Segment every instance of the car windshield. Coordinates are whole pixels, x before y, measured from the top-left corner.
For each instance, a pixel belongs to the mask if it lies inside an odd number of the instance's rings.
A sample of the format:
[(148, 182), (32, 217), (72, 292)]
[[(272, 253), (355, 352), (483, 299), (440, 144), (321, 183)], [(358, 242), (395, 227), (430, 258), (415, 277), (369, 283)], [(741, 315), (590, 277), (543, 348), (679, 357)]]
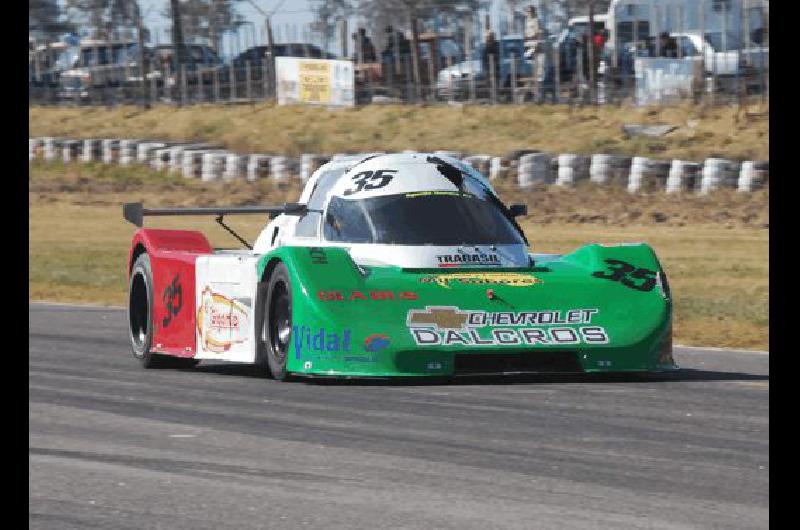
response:
[(502, 204), (488, 192), (482, 197), (466, 192), (433, 191), (401, 194), (362, 199), (347, 199), (333, 196), (329, 204), (324, 225), (324, 235), (327, 240), (337, 242), (408, 245), (439, 245), (524, 244), (523, 236), (503, 210)]

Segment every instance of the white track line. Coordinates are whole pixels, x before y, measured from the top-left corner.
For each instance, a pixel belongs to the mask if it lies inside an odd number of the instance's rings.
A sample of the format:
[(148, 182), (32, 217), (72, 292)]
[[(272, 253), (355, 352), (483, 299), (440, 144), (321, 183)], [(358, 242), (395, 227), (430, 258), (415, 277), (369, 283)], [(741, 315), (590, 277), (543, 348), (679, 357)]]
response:
[[(703, 350), (719, 352), (727, 352), (758, 355), (769, 355), (769, 351), (751, 350), (745, 350), (733, 348), (726, 348), (714, 347), (702, 346), (680, 345), (675, 345), (674, 348)], [(687, 353), (693, 353), (691, 352), (684, 352)]]

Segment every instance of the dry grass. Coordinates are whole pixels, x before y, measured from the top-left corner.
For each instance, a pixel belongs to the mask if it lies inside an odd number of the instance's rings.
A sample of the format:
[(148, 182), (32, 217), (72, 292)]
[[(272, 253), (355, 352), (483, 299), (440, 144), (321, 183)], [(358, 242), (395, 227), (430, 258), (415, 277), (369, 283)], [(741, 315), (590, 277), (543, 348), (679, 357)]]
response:
[[(500, 186), (501, 195), (508, 202), (521, 199), (531, 204), (531, 215), (522, 224), (535, 252), (568, 252), (587, 242), (646, 241), (655, 247), (670, 278), (675, 298), (675, 337), (677, 343), (768, 349), (769, 321), (768, 192), (746, 195), (720, 193), (704, 198), (689, 196), (669, 197), (665, 195), (631, 196), (620, 190), (554, 190), (524, 193)], [(29, 287), (31, 299), (124, 304), (126, 292), (125, 270), (128, 248), (134, 228), (122, 220), (120, 203), (143, 199), (147, 204), (160, 205), (277, 203), (296, 198), (300, 192), (297, 184), (280, 189), (269, 183), (200, 183), (162, 175), (140, 168), (123, 169), (100, 165), (62, 165), (37, 162), (31, 165), (29, 203)], [(210, 219), (192, 218), (159, 218), (147, 221), (149, 226), (203, 230), (215, 246), (237, 246), (236, 242)], [(232, 219), (232, 224), (249, 240), (255, 239), (265, 220), (255, 216)], [(553, 212), (545, 208), (556, 202)]]
[[(339, 110), (330, 110), (308, 107), (281, 107), (268, 103), (249, 105), (204, 105), (179, 108), (160, 105), (144, 112), (135, 107), (101, 108), (57, 108), (29, 107), (30, 135), (37, 136), (152, 138), (220, 143), (232, 150), (243, 152), (271, 152), (292, 155), (308, 152), (386, 151), (446, 149), (478, 154), (502, 155), (513, 149), (531, 148), (558, 153), (605, 153), (699, 160), (716, 155), (737, 159), (769, 159), (769, 108), (765, 107), (749, 112), (733, 107), (710, 108), (691, 106), (668, 107), (659, 109), (608, 106), (573, 108), (562, 105), (532, 106), (505, 105), (497, 106), (370, 106)], [(620, 129), (624, 123), (674, 124), (678, 129), (660, 138), (626, 138)]]

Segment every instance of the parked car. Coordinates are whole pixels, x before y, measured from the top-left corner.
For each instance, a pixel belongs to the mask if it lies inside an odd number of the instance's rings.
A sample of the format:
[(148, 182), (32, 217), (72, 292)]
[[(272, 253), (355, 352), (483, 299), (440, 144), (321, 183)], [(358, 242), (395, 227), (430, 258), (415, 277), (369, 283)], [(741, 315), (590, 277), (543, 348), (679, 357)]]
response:
[[(195, 85), (199, 83), (208, 84), (212, 83), (214, 71), (224, 72), (224, 63), (212, 48), (206, 45), (190, 44), (184, 44), (184, 65), (187, 85)], [(153, 73), (159, 84), (171, 88), (177, 84), (178, 59), (174, 45), (157, 45), (153, 52), (153, 60), (150, 65)]]
[[(490, 84), (484, 64), (485, 43), (482, 43), (474, 49), (470, 59), (443, 69), (439, 73), (436, 84), (437, 93), (439, 97), (450, 97), (451, 88), (455, 98), (464, 97), (469, 92), (470, 75), (474, 76), (476, 87), (477, 97), (486, 97), (490, 88)], [(506, 89), (512, 86), (512, 76), (516, 75), (517, 79), (533, 77), (533, 65), (531, 60), (525, 59), (524, 55), (525, 51), (523, 38), (518, 35), (508, 35), (500, 38), (498, 45), (499, 54), (497, 89)], [(545, 85), (552, 85), (553, 79), (553, 66), (549, 60), (546, 66)]]
[(82, 99), (90, 96), (92, 90), (115, 88), (129, 86), (139, 77), (139, 52), (138, 43), (132, 42), (83, 41), (79, 46), (71, 47), (59, 58), (62, 68), (59, 78), (59, 97), (63, 99)]
[[(70, 57), (74, 57), (74, 48), (63, 42), (57, 42), (48, 44), (29, 47), (29, 88), (42, 88), (46, 87), (53, 88), (58, 86), (60, 76), (63, 71), (72, 67), (74, 62)], [(29, 46), (32, 44), (29, 40)]]

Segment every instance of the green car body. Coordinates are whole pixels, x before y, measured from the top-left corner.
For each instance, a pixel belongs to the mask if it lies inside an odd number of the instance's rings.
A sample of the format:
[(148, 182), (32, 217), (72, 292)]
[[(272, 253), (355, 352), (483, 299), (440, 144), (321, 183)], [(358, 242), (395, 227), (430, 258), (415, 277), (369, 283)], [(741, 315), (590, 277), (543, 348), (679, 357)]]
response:
[(263, 277), (280, 261), (286, 265), (291, 281), (292, 333), (287, 362), (288, 373), (325, 376), (384, 377), (446, 376), (493, 372), (647, 372), (677, 369), (672, 357), (672, 305), (666, 277), (652, 248), (646, 244), (586, 245), (567, 255), (532, 255), (531, 267), (510, 269), (462, 268), (455, 270), (356, 266), (345, 248), (284, 246), (264, 254), (258, 262), (258, 277)]

